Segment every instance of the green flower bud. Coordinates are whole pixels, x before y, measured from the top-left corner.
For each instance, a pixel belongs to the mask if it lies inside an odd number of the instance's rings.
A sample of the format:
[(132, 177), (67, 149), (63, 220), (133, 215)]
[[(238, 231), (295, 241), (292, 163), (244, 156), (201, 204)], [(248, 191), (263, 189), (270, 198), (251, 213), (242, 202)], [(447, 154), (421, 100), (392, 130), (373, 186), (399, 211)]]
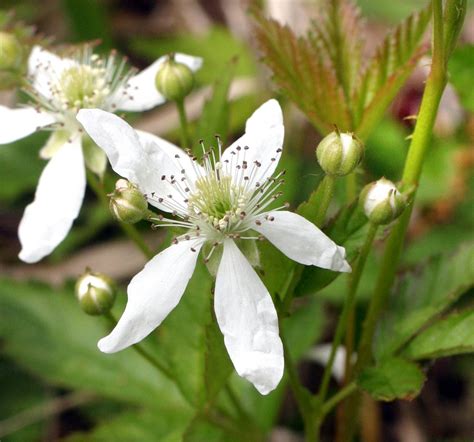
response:
[(17, 38), (13, 34), (6, 32), (0, 32), (0, 70), (15, 70), (19, 68), (22, 62), (23, 58), (23, 50), (21, 45)]
[(157, 89), (167, 100), (174, 101), (181, 101), (189, 94), (193, 87), (194, 83), (194, 75), (191, 69), (184, 64), (176, 62), (173, 55), (170, 55), (166, 61), (164, 61), (157, 73), (155, 79), (155, 84)]
[(321, 167), (326, 174), (336, 176), (345, 176), (352, 172), (360, 162), (363, 156), (364, 150), (363, 143), (351, 133), (341, 133), (338, 131), (333, 131), (324, 138), (319, 144), (316, 150), (317, 159)]
[(360, 196), (360, 201), (363, 206), (366, 215), (371, 222), (376, 225), (380, 225), (387, 224), (396, 219), (402, 212), (406, 206), (406, 200), (403, 194), (401, 194), (393, 183), (385, 178), (382, 178), (377, 181), (369, 184), (364, 188)]
[(117, 220), (126, 223), (132, 224), (141, 220), (146, 216), (148, 207), (146, 197), (131, 183), (124, 179), (119, 179), (116, 183), (114, 192), (110, 196), (110, 202), (109, 206), (112, 213)]
[(112, 279), (101, 273), (91, 272), (88, 268), (85, 273), (79, 277), (76, 283), (75, 290), (76, 296), (84, 312), (90, 315), (101, 315), (108, 312), (112, 307), (114, 303), (116, 295), (116, 288)]

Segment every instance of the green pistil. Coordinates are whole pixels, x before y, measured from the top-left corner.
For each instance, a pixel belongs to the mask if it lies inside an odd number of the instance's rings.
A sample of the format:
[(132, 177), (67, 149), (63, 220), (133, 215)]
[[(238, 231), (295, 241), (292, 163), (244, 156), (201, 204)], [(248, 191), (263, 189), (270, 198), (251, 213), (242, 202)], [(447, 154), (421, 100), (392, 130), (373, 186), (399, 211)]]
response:
[(93, 106), (99, 103), (105, 92), (107, 94), (105, 81), (103, 79), (104, 73), (102, 69), (84, 65), (70, 67), (62, 73), (59, 84), (61, 94), (65, 105), (69, 108), (84, 108)]
[(231, 177), (228, 176), (217, 178), (217, 176), (207, 176), (197, 180), (195, 184), (197, 190), (189, 199), (189, 206), (202, 214), (214, 227), (222, 229), (227, 227), (228, 223), (237, 220), (243, 207), (244, 199), (241, 195), (241, 189), (232, 184)]

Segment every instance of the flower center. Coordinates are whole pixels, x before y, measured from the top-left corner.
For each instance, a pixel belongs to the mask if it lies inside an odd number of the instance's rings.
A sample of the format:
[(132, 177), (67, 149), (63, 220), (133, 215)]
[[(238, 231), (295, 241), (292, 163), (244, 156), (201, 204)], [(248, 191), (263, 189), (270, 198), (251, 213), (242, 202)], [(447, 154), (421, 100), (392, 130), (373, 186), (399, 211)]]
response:
[(214, 175), (210, 175), (199, 178), (195, 183), (196, 191), (188, 198), (188, 208), (190, 212), (198, 214), (208, 223), (218, 230), (226, 230), (230, 228), (232, 224), (241, 219), (245, 214), (244, 210), (248, 200), (243, 187), (233, 184), (231, 176), (226, 176), (220, 177), (217, 173)]
[(101, 65), (103, 63), (96, 63), (95, 66), (81, 65), (71, 67), (65, 70), (61, 75), (58, 86), (58, 97), (65, 107), (69, 109), (76, 109), (96, 107), (101, 104), (110, 92), (106, 84), (105, 77), (105, 70)]

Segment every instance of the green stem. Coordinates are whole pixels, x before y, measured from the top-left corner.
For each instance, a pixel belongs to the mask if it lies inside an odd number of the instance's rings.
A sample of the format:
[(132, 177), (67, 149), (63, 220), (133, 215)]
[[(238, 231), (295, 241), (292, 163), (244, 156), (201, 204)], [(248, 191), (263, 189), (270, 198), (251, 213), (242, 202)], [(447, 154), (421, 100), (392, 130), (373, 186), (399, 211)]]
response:
[(189, 133), (189, 129), (184, 103), (184, 99), (176, 101), (176, 104), (179, 115), (181, 130), (180, 132), (182, 148), (185, 149), (187, 148), (192, 149)]
[(326, 175), (320, 184), (317, 192), (320, 199), (318, 206), (317, 211), (314, 217), (314, 224), (319, 227), (321, 227), (325, 220), (327, 211), (331, 202), (332, 198), (334, 194), (335, 184), (335, 177), (330, 175)]
[[(428, 78), (411, 144), (406, 159), (402, 180), (404, 188), (417, 185), (421, 174), (423, 165), (429, 145), (440, 100), (446, 84), (446, 72), (445, 63), (437, 51), (443, 51), (443, 43), (437, 36), (442, 21), (441, 1), (433, 1), (434, 29), (433, 66)], [(404, 212), (389, 235), (382, 260), (376, 285), (364, 323), (356, 369), (359, 369), (367, 364), (371, 358), (371, 346), (376, 324), (390, 290), (393, 284), (412, 210), (412, 203)]]
[[(148, 259), (152, 258), (154, 255), (153, 251), (146, 244), (138, 230), (133, 225), (120, 222), (118, 223), (123, 232), (132, 240)], [(102, 182), (101, 183), (91, 171), (87, 171), (87, 180), (89, 185), (92, 189), (102, 204), (106, 209), (108, 211), (109, 204), (107, 196), (104, 188)]]
[[(402, 185), (406, 188), (417, 186), (429, 145), (438, 108), (447, 80), (446, 64), (447, 64), (444, 35), (457, 35), (453, 26), (459, 28), (462, 24), (462, 20), (443, 22), (442, 0), (432, 0), (432, 7), (433, 13), (432, 66), (426, 84), (412, 140), (406, 160), (402, 178)], [(388, 238), (382, 259), (376, 284), (363, 325), (362, 334), (358, 352), (358, 358), (354, 368), (354, 374), (357, 375), (372, 359), (372, 343), (377, 323), (394, 282), (398, 264), (401, 254), (413, 207), (413, 203), (404, 212), (393, 228)], [(348, 408), (346, 440), (350, 440), (354, 431), (360, 399), (358, 394)], [(450, 48), (454, 43), (450, 39)]]
[(357, 180), (356, 169), (351, 173), (345, 177), (346, 185), (346, 201), (349, 203), (355, 199), (357, 195)]
[(351, 382), (340, 390), (328, 400), (324, 403), (321, 409), (321, 416), (326, 416), (335, 406), (355, 392), (357, 390), (357, 386), (355, 382)]
[[(322, 404), (324, 402), (327, 394), (333, 366), (337, 350), (342, 340), (346, 328), (348, 316), (353, 312), (355, 305), (356, 295), (361, 276), (374, 239), (377, 231), (377, 226), (371, 223), (365, 240), (358, 258), (354, 266), (351, 276), (349, 288), (342, 312), (337, 325), (335, 335), (333, 340), (329, 359), (324, 371), (320, 389), (317, 397)], [(347, 357), (352, 356), (348, 353)]]

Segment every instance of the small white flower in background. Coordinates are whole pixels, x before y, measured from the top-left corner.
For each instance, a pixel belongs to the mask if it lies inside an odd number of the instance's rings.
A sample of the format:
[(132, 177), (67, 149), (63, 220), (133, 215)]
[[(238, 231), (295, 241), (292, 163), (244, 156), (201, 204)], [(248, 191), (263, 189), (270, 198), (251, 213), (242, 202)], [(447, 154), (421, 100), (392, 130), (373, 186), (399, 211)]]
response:
[[(128, 70), (124, 61), (113, 54), (106, 59), (93, 54), (91, 46), (87, 45), (74, 52), (70, 57), (62, 58), (37, 46), (33, 48), (28, 63), (29, 86), (26, 90), (33, 102), (31, 106), (14, 109), (0, 106), (0, 144), (7, 144), (27, 136), (40, 129), (52, 131), (49, 140), (40, 152), (42, 158), (49, 160), (40, 178), (33, 203), (27, 206), (19, 227), (19, 236), (22, 247), (19, 258), (28, 263), (36, 262), (52, 252), (66, 236), (79, 212), (84, 197), (86, 182), (86, 165), (94, 172), (98, 173), (106, 167), (106, 159), (102, 152), (83, 136), (83, 131), (75, 115), (82, 108), (99, 108), (110, 111), (143, 111), (165, 102), (165, 98), (155, 89), (155, 75), (167, 56), (160, 58), (146, 69), (136, 75), (134, 70)], [(200, 68), (203, 59), (182, 54), (176, 54), (176, 59), (194, 71)]]
[(214, 299), (215, 313), (231, 359), (239, 375), (249, 380), (263, 394), (267, 394), (277, 386), (283, 374), (283, 350), (279, 335), (277, 315), (270, 294), (233, 240), (253, 240), (263, 235), (286, 255), (299, 263), (347, 272), (351, 269), (345, 259), (345, 250), (337, 245), (314, 225), (299, 215), (280, 209), (268, 211), (266, 207), (280, 195), (276, 191), (281, 184), (281, 173), (273, 175), (281, 155), (284, 132), (281, 109), (277, 101), (271, 100), (261, 106), (247, 121), (245, 134), (222, 153), (204, 152), (202, 166), (194, 157), (168, 142), (152, 135), (136, 131), (117, 116), (100, 110), (81, 110), (77, 117), (93, 140), (104, 149), (114, 170), (132, 182), (147, 196), (149, 203), (174, 217), (157, 217), (162, 225), (184, 227), (187, 232), (176, 239), (173, 244), (149, 261), (141, 272), (134, 277), (128, 287), (128, 304), (115, 329), (97, 344), (101, 351), (108, 353), (119, 351), (142, 340), (158, 326), (178, 303), (194, 270), (199, 252), (205, 243), (212, 244), (211, 253), (217, 245), (223, 245), (223, 252), (217, 272)]

